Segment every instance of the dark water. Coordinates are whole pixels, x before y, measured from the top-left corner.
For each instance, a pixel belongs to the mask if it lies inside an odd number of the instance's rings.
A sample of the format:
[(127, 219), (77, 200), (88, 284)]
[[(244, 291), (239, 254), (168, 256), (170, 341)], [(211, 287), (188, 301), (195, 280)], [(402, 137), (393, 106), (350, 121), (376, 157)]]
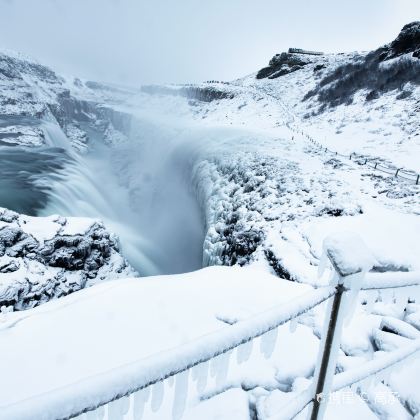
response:
[(67, 164), (73, 160), (65, 149), (56, 147), (48, 147), (37, 149), (30, 149), (13, 146), (0, 146), (0, 206), (29, 215), (35, 215), (47, 205), (50, 196), (52, 181), (56, 179)]

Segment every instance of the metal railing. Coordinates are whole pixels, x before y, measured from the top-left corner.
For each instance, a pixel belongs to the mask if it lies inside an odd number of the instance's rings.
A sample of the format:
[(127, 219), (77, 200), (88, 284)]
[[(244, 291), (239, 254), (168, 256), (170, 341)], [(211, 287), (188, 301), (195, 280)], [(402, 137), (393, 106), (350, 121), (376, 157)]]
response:
[[(173, 419), (181, 419), (186, 404), (189, 376), (196, 381), (198, 391), (203, 392), (209, 374), (216, 377), (216, 381), (221, 385), (226, 379), (226, 371), (235, 350), (237, 363), (243, 363), (250, 357), (254, 340), (260, 336), (260, 349), (265, 358), (270, 358), (274, 351), (279, 327), (287, 323), (294, 324), (299, 317), (327, 300), (328, 305), (315, 373), (311, 386), (288, 403), (278, 416), (274, 416), (272, 420), (291, 419), (310, 404), (311, 419), (322, 419), (328, 400), (325, 396), (342, 388), (361, 381), (402, 361), (420, 350), (420, 339), (415, 339), (410, 345), (367, 363), (360, 367), (336, 375), (335, 370), (344, 319), (350, 314), (361, 289), (363, 293), (396, 287), (419, 287), (420, 276), (405, 273), (393, 284), (390, 279), (381, 280), (370, 274), (366, 278), (365, 273), (371, 268), (366, 261), (367, 250), (360, 254), (365, 247), (362, 241), (356, 238), (348, 239), (340, 235), (324, 241), (324, 249), (333, 269), (334, 275), (329, 286), (321, 287), (296, 298), (290, 302), (196, 339), (179, 347), (154, 355), (59, 389), (0, 408), (0, 418), (10, 420), (50, 420), (75, 418), (86, 413), (84, 418), (118, 420), (130, 413), (130, 418), (140, 419), (149, 396), (152, 411), (157, 411), (163, 398), (164, 382), (175, 378), (173, 412)], [(350, 255), (356, 248), (359, 252), (360, 258)]]

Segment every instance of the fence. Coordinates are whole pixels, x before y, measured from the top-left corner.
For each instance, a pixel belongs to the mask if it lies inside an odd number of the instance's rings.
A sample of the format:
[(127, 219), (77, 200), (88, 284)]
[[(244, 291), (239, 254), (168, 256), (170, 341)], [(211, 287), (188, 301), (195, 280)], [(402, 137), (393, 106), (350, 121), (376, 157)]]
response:
[(413, 171), (404, 170), (403, 168), (398, 168), (384, 165), (379, 159), (375, 158), (367, 158), (366, 156), (359, 154), (353, 152), (347, 155), (341, 154), (336, 151), (331, 150), (321, 144), (308, 135), (301, 133), (306, 136), (307, 139), (321, 150), (343, 158), (347, 158), (354, 161), (360, 165), (365, 165), (375, 170), (377, 170), (392, 176), (401, 178), (409, 181), (413, 181), (417, 186), (420, 182), (420, 174), (418, 174)]
[(420, 275), (409, 273), (400, 276), (394, 284), (390, 278), (383, 279), (364, 275), (370, 269), (368, 253), (360, 239), (340, 236), (327, 238), (324, 242), (325, 256), (319, 266), (323, 266), (328, 258), (333, 268), (334, 276), (329, 286), (321, 287), (295, 299), (279, 308), (275, 308), (200, 338), (169, 351), (163, 352), (77, 383), (0, 409), (0, 417), (9, 420), (37, 419), (42, 420), (75, 418), (82, 415), (87, 419), (121, 420), (126, 416), (137, 420), (141, 419), (146, 403), (150, 398), (151, 411), (158, 411), (163, 399), (164, 381), (174, 381), (173, 419), (182, 418), (188, 394), (189, 374), (195, 382), (200, 393), (204, 390), (209, 375), (215, 377), (217, 383), (224, 384), (230, 360), (235, 350), (237, 363), (245, 363), (250, 356), (256, 338), (260, 337), (260, 350), (265, 358), (270, 358), (274, 350), (279, 326), (289, 323), (292, 329), (300, 316), (323, 302), (328, 301), (328, 309), (320, 346), (317, 366), (311, 386), (285, 406), (280, 415), (271, 419), (290, 419), (307, 407), (311, 405), (311, 419), (321, 419), (325, 410), (329, 393), (362, 381), (403, 361), (420, 350), (420, 339), (413, 340), (410, 345), (367, 363), (360, 367), (335, 375), (336, 360), (340, 343), (341, 331), (345, 317), (351, 313), (360, 290), (370, 294), (378, 290), (420, 286)]

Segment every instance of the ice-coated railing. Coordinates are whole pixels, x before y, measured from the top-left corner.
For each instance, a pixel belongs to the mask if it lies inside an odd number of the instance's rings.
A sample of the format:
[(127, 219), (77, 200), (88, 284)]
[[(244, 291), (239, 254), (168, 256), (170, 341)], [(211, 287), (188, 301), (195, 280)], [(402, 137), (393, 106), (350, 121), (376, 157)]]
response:
[(193, 378), (197, 380), (197, 387), (202, 388), (210, 371), (216, 378), (216, 382), (222, 382), (231, 353), (235, 350), (237, 362), (245, 362), (250, 355), (254, 338), (261, 337), (260, 348), (265, 357), (269, 358), (274, 350), (278, 327), (285, 324), (332, 297), (335, 293), (335, 287), (325, 287), (307, 293), (278, 308), (275, 308), (207, 335), (168, 351), (163, 352), (77, 383), (15, 404), (0, 408), (0, 417), (9, 420), (21, 420), (34, 419), (39, 420), (66, 419), (76, 417), (84, 413), (90, 413), (88, 418), (97, 419), (108, 418), (109, 420), (120, 419), (130, 410), (135, 413), (134, 419), (140, 419), (151, 386), (151, 403), (152, 411), (157, 411), (163, 399), (163, 381), (175, 376), (175, 397), (173, 409), (173, 418), (178, 419), (182, 416), (187, 392), (188, 378), (190, 371)]
[(324, 239), (324, 254), (319, 266), (321, 273), (330, 263), (333, 275), (330, 285), (309, 292), (280, 307), (269, 310), (170, 350), (162, 352), (101, 374), (44, 394), (0, 408), (0, 418), (10, 420), (51, 420), (72, 418), (117, 420), (128, 419), (141, 420), (147, 401), (153, 412), (158, 411), (164, 398), (165, 384), (174, 381), (172, 415), (174, 420), (181, 419), (186, 405), (190, 377), (195, 383), (198, 393), (203, 393), (209, 376), (215, 378), (217, 386), (225, 382), (230, 359), (234, 356), (238, 364), (246, 362), (251, 354), (255, 340), (259, 337), (259, 348), (265, 358), (269, 358), (275, 349), (278, 327), (290, 322), (291, 331), (295, 328), (298, 317), (327, 300), (328, 305), (315, 373), (311, 386), (288, 403), (279, 414), (269, 420), (291, 419), (308, 406), (311, 420), (322, 419), (328, 400), (327, 395), (345, 387), (359, 384), (380, 372), (385, 373), (420, 350), (420, 338), (415, 337), (409, 345), (366, 363), (359, 367), (335, 375), (337, 356), (339, 350), (342, 328), (346, 317), (350, 317), (360, 293), (369, 295), (363, 298), (368, 302), (370, 293), (389, 292), (396, 288), (419, 289), (420, 273), (394, 273), (384, 276), (366, 272), (371, 269), (373, 261), (369, 251), (360, 239), (350, 234), (341, 233)]
[[(322, 419), (331, 394), (345, 387), (362, 387), (376, 376), (381, 375), (381, 379), (385, 382), (394, 368), (416, 354), (420, 351), (420, 333), (410, 337), (414, 340), (408, 345), (350, 370), (335, 375), (337, 358), (344, 319), (351, 317), (360, 293), (365, 301), (367, 312), (377, 298), (384, 300), (397, 299), (394, 293), (395, 289), (403, 288), (408, 292), (402, 295), (399, 289), (400, 304), (407, 304), (408, 298), (414, 296), (420, 302), (420, 272), (379, 273), (366, 273), (372, 266), (369, 250), (359, 238), (352, 235), (342, 234), (338, 236), (327, 238), (324, 242), (324, 256), (328, 257), (335, 270), (335, 274), (332, 283), (337, 285), (337, 291), (330, 305), (325, 323), (313, 382), (307, 389), (299, 394), (285, 405), (280, 413), (269, 418), (269, 420), (288, 420), (292, 419), (310, 405), (309, 416), (311, 420)], [(388, 324), (391, 329), (395, 327), (392, 321), (384, 318), (383, 323)], [(408, 336), (413, 332), (409, 331)]]

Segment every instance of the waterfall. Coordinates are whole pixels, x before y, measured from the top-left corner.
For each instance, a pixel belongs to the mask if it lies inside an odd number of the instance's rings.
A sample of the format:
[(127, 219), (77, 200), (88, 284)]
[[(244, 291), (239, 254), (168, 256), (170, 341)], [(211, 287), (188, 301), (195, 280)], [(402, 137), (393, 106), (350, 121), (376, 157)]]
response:
[[(204, 236), (201, 212), (190, 186), (191, 171), (196, 149), (185, 138), (183, 129), (168, 126), (164, 127), (158, 122), (148, 119), (134, 119), (127, 142), (107, 147), (100, 138), (92, 139), (88, 153), (83, 155), (68, 152), (71, 158), (58, 175), (48, 181), (48, 200), (43, 209), (38, 212), (39, 215), (59, 214), (66, 216), (84, 216), (101, 219), (110, 230), (119, 236), (123, 254), (136, 269), (143, 275), (179, 273), (202, 268), (202, 249)], [(39, 184), (46, 183), (44, 178)]]

